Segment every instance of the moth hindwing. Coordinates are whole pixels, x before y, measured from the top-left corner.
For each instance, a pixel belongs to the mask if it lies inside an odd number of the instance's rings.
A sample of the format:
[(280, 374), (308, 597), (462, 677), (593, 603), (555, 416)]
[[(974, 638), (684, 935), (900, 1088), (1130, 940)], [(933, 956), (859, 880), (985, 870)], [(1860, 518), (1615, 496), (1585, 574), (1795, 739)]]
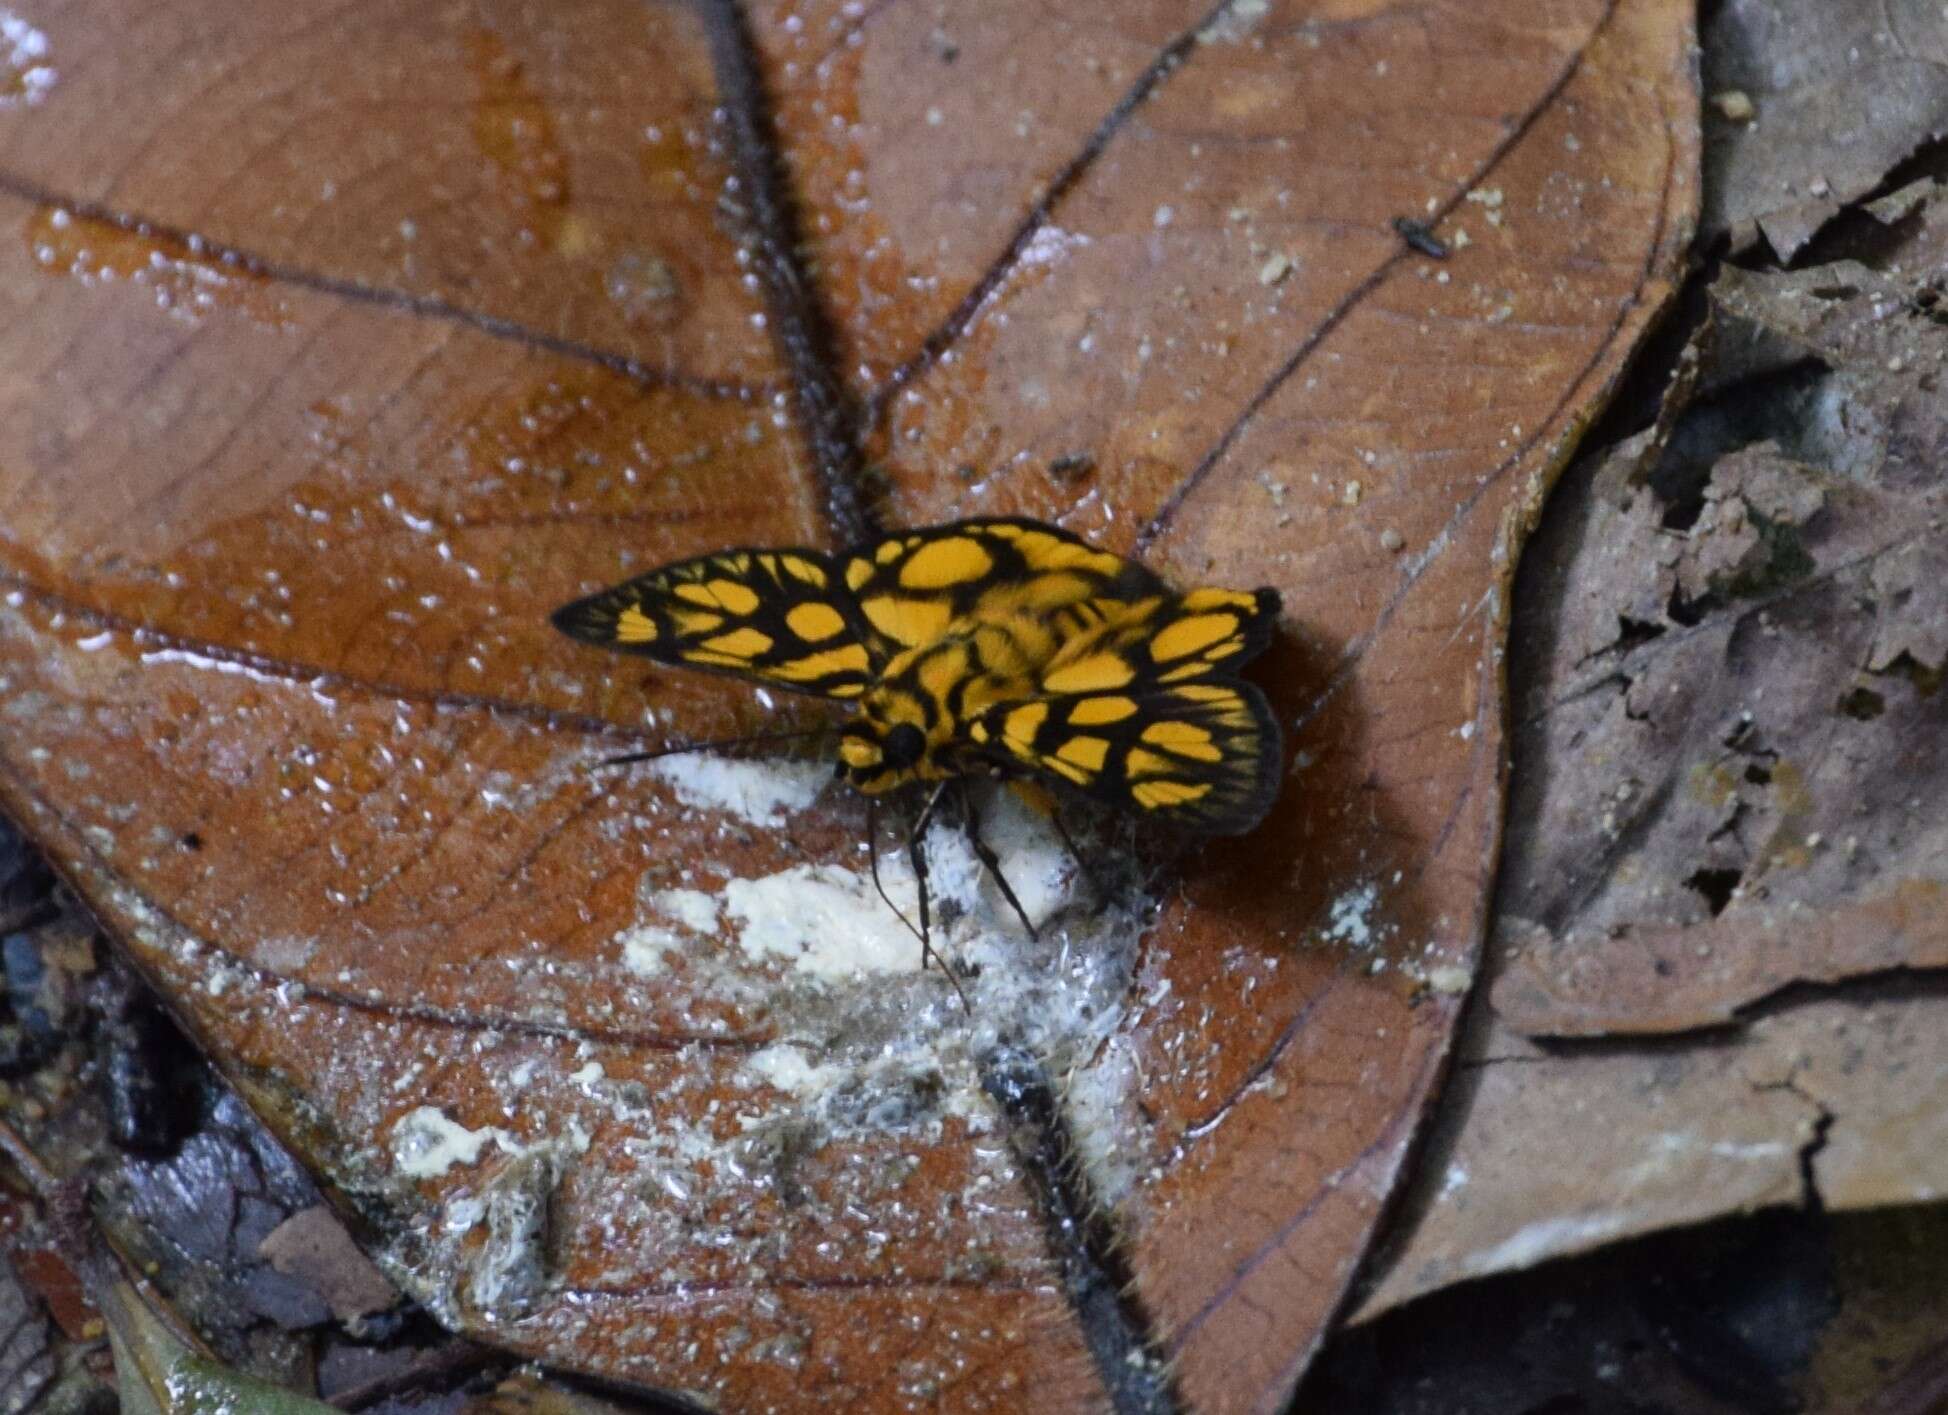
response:
[(1016, 703), (997, 703), (971, 725), (969, 734), (1034, 774), (1092, 798), (1202, 834), (1241, 834), (1260, 822), (1276, 795), (1282, 762), (1281, 732), (1261, 691), (1236, 676), (1237, 668), (1263, 650), (1270, 640), (1279, 604), (1275, 591), (1199, 590), (1134, 602), (1096, 628), (1067, 640), (1040, 672), (1035, 692)]

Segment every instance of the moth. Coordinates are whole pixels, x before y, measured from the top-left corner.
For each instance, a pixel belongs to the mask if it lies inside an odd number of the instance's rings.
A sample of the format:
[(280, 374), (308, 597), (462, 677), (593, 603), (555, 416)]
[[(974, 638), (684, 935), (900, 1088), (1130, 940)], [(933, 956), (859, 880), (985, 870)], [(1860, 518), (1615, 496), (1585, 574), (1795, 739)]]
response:
[(1281, 603), (1274, 589), (1170, 588), (1149, 569), (1055, 527), (1026, 519), (983, 518), (894, 533), (836, 555), (804, 548), (732, 549), (672, 563), (560, 608), (551, 622), (571, 638), (610, 649), (831, 700), (852, 710), (836, 733), (838, 773), (873, 800), (917, 783), (932, 788), (907, 841), (919, 890), (923, 963), (930, 952), (923, 835), (945, 792), (956, 786), (975, 851), (1032, 935), (1033, 928), (980, 835), (966, 781), (981, 777), (1031, 780), (1199, 836), (1241, 835), (1260, 823), (1276, 797), (1283, 761), (1280, 729), (1261, 691), (1238, 674), (1271, 641)]

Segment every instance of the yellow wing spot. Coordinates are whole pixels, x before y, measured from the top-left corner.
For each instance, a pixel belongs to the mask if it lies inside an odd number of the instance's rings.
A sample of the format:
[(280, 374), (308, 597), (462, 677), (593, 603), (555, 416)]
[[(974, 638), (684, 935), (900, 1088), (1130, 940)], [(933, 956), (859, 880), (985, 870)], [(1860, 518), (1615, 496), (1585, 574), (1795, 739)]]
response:
[(872, 577), (875, 568), (873, 562), (863, 557), (855, 557), (846, 564), (845, 577), (848, 588), (856, 592)]
[(1238, 626), (1237, 617), (1227, 613), (1195, 615), (1172, 622), (1158, 632), (1149, 643), (1152, 660), (1160, 662), (1176, 659), (1195, 653), (1233, 634)]
[(1210, 663), (1201, 658), (1158, 675), (1158, 681), (1164, 683), (1176, 683), (1186, 679), (1198, 677), (1209, 673), (1213, 667)]
[(1088, 655), (1057, 669), (1044, 678), (1042, 686), (1046, 692), (1061, 694), (1080, 694), (1108, 692), (1126, 686), (1134, 676), (1132, 668), (1116, 654), (1103, 652)]
[(1184, 604), (1189, 611), (1196, 612), (1225, 608), (1254, 612), (1258, 606), (1256, 596), (1250, 593), (1209, 587), (1193, 590), (1184, 596)]
[(951, 606), (945, 602), (891, 595), (876, 595), (863, 600), (861, 607), (872, 626), (888, 638), (908, 648), (938, 641), (944, 634), (951, 619)]
[(748, 669), (749, 662), (748, 658), (731, 654), (712, 652), (700, 649), (687, 649), (680, 651), (683, 661), (690, 664), (702, 666), (712, 666), (739, 669)]
[(1167, 758), (1142, 748), (1130, 748), (1125, 757), (1125, 775), (1132, 779), (1173, 774), (1176, 769)]
[(1026, 749), (1031, 747), (1037, 734), (1048, 715), (1049, 709), (1047, 703), (1035, 702), (1026, 704), (1009, 711), (1004, 723), (1003, 734), (1009, 743)]
[(772, 637), (754, 628), (744, 627), (729, 633), (705, 640), (700, 647), (709, 652), (731, 655), (746, 659), (753, 658), (770, 650), (773, 644)]
[(872, 768), (883, 759), (883, 753), (878, 745), (867, 739), (856, 736), (846, 736), (840, 741), (839, 754), (848, 766), (860, 769)]
[(866, 684), (854, 682), (834, 685), (824, 690), (829, 696), (840, 698), (851, 698), (859, 696), (864, 692)]
[(880, 564), (889, 564), (900, 556), (905, 548), (905, 543), (896, 539), (890, 539), (880, 544), (875, 553), (875, 560)]
[(1032, 683), (1024, 679), (1001, 677), (983, 673), (972, 676), (961, 696), (959, 715), (962, 720), (971, 723), (998, 703), (1017, 702), (1032, 695), (1034, 688)]
[(969, 734), (975, 742), (984, 744), (989, 741), (990, 735), (986, 723), (977, 719), (969, 724)]
[(992, 556), (978, 541), (966, 536), (952, 536), (924, 544), (909, 557), (899, 571), (899, 583), (904, 588), (918, 590), (939, 589), (976, 580), (989, 573), (994, 564)]
[(843, 616), (828, 604), (817, 602), (805, 602), (794, 606), (786, 615), (786, 623), (793, 633), (808, 643), (816, 643), (842, 633), (847, 628)]
[(1142, 740), (1165, 749), (1181, 757), (1207, 762), (1221, 761), (1224, 753), (1212, 742), (1210, 732), (1194, 724), (1165, 719), (1151, 724), (1142, 731)]
[(1109, 745), (1107, 739), (1091, 736), (1074, 736), (1063, 742), (1055, 754), (1057, 758), (1081, 766), (1092, 773), (1101, 772)]
[(1021, 537), (1026, 533), (1022, 527), (1011, 524), (1002, 523), (987, 526), (984, 531), (995, 538), (1012, 541)]
[(759, 595), (748, 586), (737, 581), (719, 578), (709, 581), (706, 587), (715, 597), (717, 603), (726, 610), (736, 615), (748, 615), (754, 613), (761, 603)]
[(644, 643), (654, 641), (658, 635), (657, 625), (653, 619), (643, 613), (639, 606), (631, 605), (618, 615), (615, 627), (615, 639), (621, 643)]
[(675, 585), (671, 592), (675, 597), (693, 604), (704, 606), (714, 609), (719, 607), (717, 597), (705, 585), (693, 582), (683, 582)]
[(1138, 711), (1136, 703), (1127, 697), (1098, 697), (1085, 699), (1071, 707), (1066, 719), (1070, 725), (1081, 726), (1103, 725), (1120, 721), (1133, 715)]
[(967, 650), (964, 644), (957, 643), (928, 655), (918, 666), (918, 678), (922, 688), (935, 703), (944, 705), (953, 687), (968, 677), (969, 668)]
[(798, 555), (783, 555), (781, 559), (782, 565), (787, 572), (801, 581), (822, 590), (827, 584), (827, 576), (825, 570), (817, 563)]
[(1193, 803), (1210, 793), (1210, 783), (1196, 783), (1168, 780), (1140, 781), (1131, 788), (1131, 796), (1146, 809), (1156, 809)]
[(1172, 695), (1182, 701), (1208, 704), (1223, 703), (1236, 706), (1241, 701), (1235, 689), (1223, 686), (1203, 684), (1187, 684), (1173, 690)]
[(1042, 765), (1058, 773), (1076, 785), (1086, 786), (1090, 779), (1090, 774), (1077, 765), (1056, 757), (1042, 758)]
[(1123, 569), (1123, 561), (1115, 555), (1045, 533), (1031, 531), (1022, 534), (1018, 543), (1020, 550), (1033, 570), (1047, 570), (1080, 568), (1105, 577), (1114, 577)]
[(695, 637), (714, 632), (723, 625), (724, 619), (720, 614), (699, 610), (671, 608), (670, 616), (679, 633), (687, 637)]
[[(855, 643), (827, 650), (768, 666), (764, 671), (769, 676), (793, 682), (809, 682), (829, 676), (853, 673), (865, 673), (870, 666), (865, 646)], [(835, 695), (856, 696), (864, 685), (849, 685), (831, 690)]]

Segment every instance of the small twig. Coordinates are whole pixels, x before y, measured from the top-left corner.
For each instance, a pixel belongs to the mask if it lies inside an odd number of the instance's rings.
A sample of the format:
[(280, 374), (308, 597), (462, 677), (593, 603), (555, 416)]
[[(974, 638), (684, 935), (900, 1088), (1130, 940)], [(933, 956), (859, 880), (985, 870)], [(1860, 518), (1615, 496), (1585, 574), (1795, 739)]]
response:
[(38, 1198), (51, 1204), (61, 1188), (61, 1181), (44, 1163), (28, 1143), (4, 1120), (0, 1120), (0, 1154), (4, 1154), (21, 1173)]

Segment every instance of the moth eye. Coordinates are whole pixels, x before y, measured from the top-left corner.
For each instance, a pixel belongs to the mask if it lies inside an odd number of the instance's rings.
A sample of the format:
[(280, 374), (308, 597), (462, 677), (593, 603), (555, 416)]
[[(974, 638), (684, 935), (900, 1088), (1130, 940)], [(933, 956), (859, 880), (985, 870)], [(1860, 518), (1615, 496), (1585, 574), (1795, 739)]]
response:
[(889, 731), (885, 736), (883, 752), (886, 763), (894, 768), (907, 768), (919, 761), (925, 752), (926, 740), (924, 733), (917, 727), (909, 723), (902, 723)]

